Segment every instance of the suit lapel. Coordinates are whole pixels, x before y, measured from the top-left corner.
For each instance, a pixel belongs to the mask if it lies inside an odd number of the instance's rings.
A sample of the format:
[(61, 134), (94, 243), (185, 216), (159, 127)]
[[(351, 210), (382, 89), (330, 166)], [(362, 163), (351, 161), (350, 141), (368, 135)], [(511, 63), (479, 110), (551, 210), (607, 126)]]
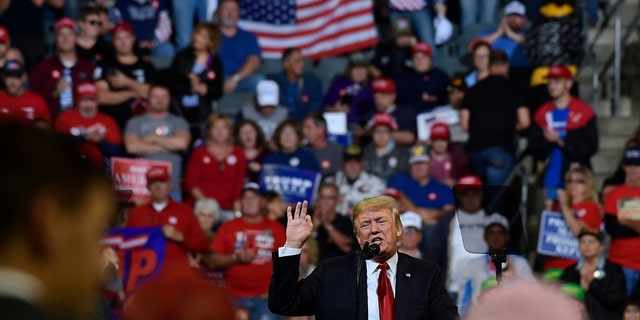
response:
[[(360, 320), (368, 320), (368, 306), (367, 283), (367, 271), (366, 264), (363, 260), (360, 275), (360, 285), (359, 290), (360, 294), (359, 317)], [(356, 255), (356, 259), (353, 265), (354, 270), (353, 274), (355, 274), (357, 269), (357, 260), (359, 257), (359, 255)], [(355, 278), (353, 283), (355, 284)]]
[(411, 296), (411, 289), (412, 271), (409, 261), (404, 254), (398, 252), (398, 262), (396, 276), (396, 286), (394, 318), (397, 320), (406, 319)]

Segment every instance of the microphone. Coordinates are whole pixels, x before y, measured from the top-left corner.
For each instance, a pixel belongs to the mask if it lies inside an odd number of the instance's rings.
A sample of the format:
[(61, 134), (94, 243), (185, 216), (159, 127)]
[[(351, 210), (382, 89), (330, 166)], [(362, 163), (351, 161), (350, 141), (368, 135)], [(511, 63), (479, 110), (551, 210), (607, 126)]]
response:
[(380, 251), (380, 249), (379, 245), (375, 244), (369, 244), (369, 242), (365, 242), (362, 251), (363, 258), (366, 260), (369, 260), (376, 256)]

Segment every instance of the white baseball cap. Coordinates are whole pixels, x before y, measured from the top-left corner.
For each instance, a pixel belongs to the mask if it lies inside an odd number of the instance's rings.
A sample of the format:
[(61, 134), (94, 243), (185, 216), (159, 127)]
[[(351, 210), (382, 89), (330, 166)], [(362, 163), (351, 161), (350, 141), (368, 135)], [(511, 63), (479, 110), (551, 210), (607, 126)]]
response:
[(489, 216), (485, 218), (485, 228), (486, 228), (494, 224), (497, 224), (505, 228), (505, 229), (508, 233), (509, 229), (509, 222), (506, 217), (498, 213), (494, 213)]
[(420, 215), (416, 213), (411, 211), (406, 211), (408, 212), (405, 212), (400, 215), (400, 219), (403, 225), (403, 229), (405, 229), (405, 230), (410, 227), (413, 227), (420, 231), (422, 230), (422, 223)]
[(504, 11), (504, 16), (513, 15), (525, 16), (526, 14), (526, 9), (525, 5), (518, 1), (512, 1), (505, 6)]
[(261, 80), (258, 84), (256, 89), (257, 93), (257, 102), (259, 106), (275, 106), (279, 105), (279, 86), (275, 81), (271, 80)]

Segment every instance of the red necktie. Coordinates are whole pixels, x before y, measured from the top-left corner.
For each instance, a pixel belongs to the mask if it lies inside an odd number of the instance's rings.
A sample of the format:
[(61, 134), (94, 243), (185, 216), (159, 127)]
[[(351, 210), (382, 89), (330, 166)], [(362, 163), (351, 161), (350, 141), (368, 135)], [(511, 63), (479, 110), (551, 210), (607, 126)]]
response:
[(388, 276), (387, 275), (387, 270), (389, 269), (389, 265), (385, 262), (379, 264), (378, 269), (379, 267), (380, 271), (377, 290), (380, 320), (394, 320), (394, 296), (392, 286)]

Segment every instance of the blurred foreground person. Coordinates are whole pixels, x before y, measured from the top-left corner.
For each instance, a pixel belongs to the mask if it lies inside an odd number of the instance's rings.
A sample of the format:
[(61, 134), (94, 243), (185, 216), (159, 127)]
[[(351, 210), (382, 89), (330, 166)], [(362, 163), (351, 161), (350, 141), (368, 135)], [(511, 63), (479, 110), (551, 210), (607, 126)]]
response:
[(87, 318), (100, 286), (100, 273), (102, 265), (98, 243), (115, 211), (110, 185), (99, 169), (83, 160), (69, 148), (44, 131), (12, 124), (0, 125), (0, 135), (13, 138), (0, 140), (0, 148), (7, 155), (0, 159), (0, 172), (3, 182), (0, 186), (0, 297), (1, 319)]

